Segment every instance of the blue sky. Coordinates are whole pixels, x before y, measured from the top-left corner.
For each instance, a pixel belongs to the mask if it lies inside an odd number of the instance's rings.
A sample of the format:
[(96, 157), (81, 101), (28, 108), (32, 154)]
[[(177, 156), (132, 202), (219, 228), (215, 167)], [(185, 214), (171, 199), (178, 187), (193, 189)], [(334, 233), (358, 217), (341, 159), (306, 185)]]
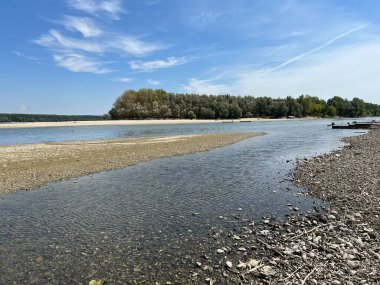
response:
[(3, 0), (0, 4), (0, 33), (1, 37), (0, 54), (0, 112), (48, 113), (65, 114), (102, 114), (108, 112), (117, 96), (127, 89), (152, 88), (162, 88), (171, 92), (187, 92), (203, 94), (223, 94), (283, 97), (307, 94), (327, 99), (335, 95), (350, 99), (360, 97), (367, 101), (380, 104), (380, 16), (380, 1), (374, 0), (234, 0), (128, 0)]

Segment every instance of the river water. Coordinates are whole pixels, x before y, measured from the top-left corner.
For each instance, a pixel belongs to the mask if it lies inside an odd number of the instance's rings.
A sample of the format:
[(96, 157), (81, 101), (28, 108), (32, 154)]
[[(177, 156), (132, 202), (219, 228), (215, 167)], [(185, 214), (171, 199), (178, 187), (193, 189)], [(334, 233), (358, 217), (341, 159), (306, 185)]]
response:
[(235, 131), (265, 131), (266, 135), (245, 140), (239, 143), (207, 152), (146, 162), (123, 169), (86, 176), (79, 179), (53, 183), (35, 190), (7, 195), (0, 197), (0, 284), (85, 284), (93, 278), (104, 278), (111, 284), (150, 284), (176, 281), (175, 273), (182, 276), (193, 269), (195, 261), (205, 254), (212, 254), (217, 248), (209, 234), (215, 226), (228, 230), (232, 227), (230, 221), (237, 217), (259, 221), (262, 216), (270, 215), (280, 219), (294, 211), (288, 204), (304, 213), (324, 205), (321, 201), (308, 197), (294, 195), (305, 190), (294, 186), (286, 179), (293, 168), (297, 159), (328, 152), (341, 146), (340, 137), (357, 134), (352, 130), (332, 130), (326, 126), (329, 122), (324, 120), (304, 121), (294, 121), (273, 122), (145, 126), (68, 127), (28, 129), (0, 129), (0, 145), (69, 140), (153, 136)]

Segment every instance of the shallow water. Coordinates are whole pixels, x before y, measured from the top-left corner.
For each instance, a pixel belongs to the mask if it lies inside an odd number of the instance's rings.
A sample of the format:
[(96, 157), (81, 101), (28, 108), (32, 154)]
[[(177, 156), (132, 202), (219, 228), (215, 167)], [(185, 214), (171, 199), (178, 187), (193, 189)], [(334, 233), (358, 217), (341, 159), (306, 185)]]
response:
[[(84, 284), (93, 278), (105, 278), (109, 284), (151, 284), (155, 281), (163, 282), (176, 280), (175, 274), (184, 275), (194, 267), (194, 262), (205, 254), (212, 254), (218, 248), (209, 235), (214, 226), (230, 229), (235, 216), (256, 220), (267, 214), (280, 219), (294, 211), (288, 207), (289, 203), (305, 212), (323, 204), (318, 200), (302, 196), (297, 198), (294, 193), (304, 190), (293, 186), (286, 179), (297, 158), (319, 154), (341, 146), (340, 137), (355, 134), (352, 130), (332, 130), (326, 127), (327, 121), (290, 121), (283, 122), (194, 125), (131, 127), (111, 127), (111, 131), (100, 128), (100, 134), (108, 133), (108, 138), (129, 135), (134, 131), (133, 136), (151, 135), (153, 129), (156, 135), (171, 135), (207, 132), (258, 130), (268, 132), (265, 136), (248, 139), (239, 143), (208, 152), (151, 161), (115, 171), (105, 172), (72, 180), (50, 184), (37, 190), (6, 195), (0, 198), (0, 284)], [(95, 138), (92, 130), (85, 135), (86, 139)], [(32, 142), (41, 138), (46, 141), (46, 132)], [(68, 139), (79, 139), (77, 137), (63, 135)]]

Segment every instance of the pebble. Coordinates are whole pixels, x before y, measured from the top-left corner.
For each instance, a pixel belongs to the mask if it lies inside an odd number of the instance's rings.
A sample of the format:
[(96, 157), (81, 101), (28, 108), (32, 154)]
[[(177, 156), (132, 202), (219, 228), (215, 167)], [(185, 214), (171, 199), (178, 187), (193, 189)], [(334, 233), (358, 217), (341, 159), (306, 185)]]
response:
[(237, 268), (241, 269), (245, 269), (247, 266), (247, 264), (242, 262), (240, 262), (237, 266)]
[(259, 261), (255, 259), (251, 259), (248, 263), (249, 266), (253, 268), (254, 267), (258, 266), (258, 265), (260, 262)]
[(226, 265), (228, 268), (232, 268), (233, 266), (232, 262), (231, 261), (227, 261), (226, 264)]
[(351, 268), (357, 268), (358, 267), (358, 263), (354, 261), (350, 260), (348, 260), (347, 263)]
[(265, 266), (262, 267), (260, 272), (265, 276), (268, 277), (274, 275), (274, 271), (271, 266), (267, 266), (269, 265)]
[(318, 236), (314, 238), (313, 241), (316, 245), (317, 244), (321, 241), (321, 236)]

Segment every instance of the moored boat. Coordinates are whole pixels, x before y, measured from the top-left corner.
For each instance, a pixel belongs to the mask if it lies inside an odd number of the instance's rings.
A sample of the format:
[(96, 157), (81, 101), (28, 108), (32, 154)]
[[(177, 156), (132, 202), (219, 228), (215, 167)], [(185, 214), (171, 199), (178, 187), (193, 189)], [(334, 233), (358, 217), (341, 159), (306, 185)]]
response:
[(374, 120), (370, 122), (357, 122), (355, 121), (351, 123), (348, 122), (347, 125), (337, 125), (333, 122), (331, 125), (332, 129), (367, 129), (380, 128), (380, 123)]

